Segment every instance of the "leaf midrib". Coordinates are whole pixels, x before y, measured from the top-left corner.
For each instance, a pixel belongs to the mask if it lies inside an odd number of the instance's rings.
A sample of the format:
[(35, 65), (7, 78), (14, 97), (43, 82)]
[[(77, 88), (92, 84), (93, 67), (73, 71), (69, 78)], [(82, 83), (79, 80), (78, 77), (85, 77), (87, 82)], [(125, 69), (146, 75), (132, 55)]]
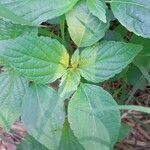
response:
[(90, 108), (92, 113), (92, 117), (94, 122), (94, 127), (95, 131), (93, 133), (95, 132), (96, 134), (97, 127), (95, 117), (94, 112), (91, 105), (90, 100), (89, 100), (85, 90), (84, 91), (84, 87), (82, 87), (84, 93), (88, 102), (88, 104)]

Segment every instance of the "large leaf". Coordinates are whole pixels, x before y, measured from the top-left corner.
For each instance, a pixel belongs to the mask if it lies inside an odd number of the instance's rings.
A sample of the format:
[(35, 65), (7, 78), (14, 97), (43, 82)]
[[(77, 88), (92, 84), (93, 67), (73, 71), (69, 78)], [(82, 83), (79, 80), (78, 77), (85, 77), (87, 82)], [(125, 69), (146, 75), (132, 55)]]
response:
[(150, 16), (150, 1), (148, 0), (122, 0), (124, 1), (118, 0), (112, 0), (111, 2), (112, 10), (115, 16), (121, 23), (124, 26), (130, 31), (132, 31), (136, 34), (142, 36), (146, 38), (149, 37), (150, 39)]
[(120, 126), (120, 119), (119, 110), (117, 109), (113, 110), (108, 108), (113, 106), (117, 108), (117, 104), (109, 93), (97, 86), (88, 84), (81, 84), (77, 91), (73, 96), (69, 104), (68, 113), (69, 122), (74, 133), (76, 137), (78, 137), (80, 143), (84, 146), (86, 150), (97, 150), (98, 147), (103, 150), (107, 150), (115, 143), (117, 139)]
[(105, 33), (109, 27), (109, 23), (104, 23), (101, 21), (96, 17), (91, 14), (88, 8), (85, 0), (83, 0), (79, 2), (72, 10), (68, 12), (66, 16), (68, 27), (69, 32), (71, 36), (71, 37), (77, 46), (82, 47), (90, 46), (91, 45), (95, 43), (102, 38), (105, 34)]
[(20, 117), (21, 113), (21, 109), (22, 99), (25, 94), (27, 86), (28, 86), (27, 81), (21, 77), (20, 77), (15, 73), (12, 71), (8, 71), (6, 72), (2, 72), (0, 75), (0, 126), (8, 130), (9, 130), (12, 124)]
[(106, 11), (107, 7), (105, 3), (105, 0), (87, 0), (87, 4), (90, 11), (93, 15), (97, 17), (102, 21), (106, 23), (107, 22), (106, 15)]
[(0, 20), (0, 40), (13, 39), (21, 35), (26, 32), (33, 32), (37, 33), (37, 28), (29, 27), (30, 26), (25, 26), (14, 24), (10, 22), (5, 21), (1, 19)]
[(66, 50), (63, 45), (61, 45), (58, 41), (54, 39), (55, 40), (45, 37), (39, 37), (35, 35), (30, 34), (26, 34), (25, 36), (19, 37), (14, 40), (1, 41), (0, 44), (0, 58), (7, 60), (11, 63), (11, 67), (15, 69), (30, 80), (34, 80), (34, 81), (42, 83), (51, 82), (55, 80), (63, 75), (67, 69), (68, 65), (69, 57)]
[(142, 46), (132, 44), (128, 44), (123, 42), (118, 42), (108, 41), (110, 42), (105, 42), (99, 43), (93, 46), (87, 48), (82, 51), (80, 55), (80, 59), (79, 64), (80, 72), (83, 77), (88, 80), (96, 83), (101, 82), (108, 79), (112, 77), (116, 74), (122, 71), (122, 69), (126, 67), (128, 64), (132, 62), (134, 57), (142, 50)]
[(22, 119), (23, 123), (29, 134), (33, 136), (35, 139), (48, 148), (53, 150), (58, 149), (61, 138), (64, 121), (65, 118), (64, 105), (63, 101), (60, 99), (56, 91), (51, 88), (48, 87), (43, 85), (38, 85), (34, 84), (29, 87), (26, 95), (23, 101), (22, 108)]
[(31, 0), (33, 1), (25, 0), (5, 0), (1, 0), (0, 3), (0, 16), (1, 18), (5, 18), (14, 22), (15, 23), (30, 25), (38, 25), (44, 21), (59, 16), (63, 14), (72, 8), (78, 0), (38, 0)]
[(17, 146), (17, 150), (35, 150), (33, 149), (38, 150), (48, 150), (48, 149), (37, 141), (31, 136), (28, 134), (27, 134), (24, 139), (22, 143)]

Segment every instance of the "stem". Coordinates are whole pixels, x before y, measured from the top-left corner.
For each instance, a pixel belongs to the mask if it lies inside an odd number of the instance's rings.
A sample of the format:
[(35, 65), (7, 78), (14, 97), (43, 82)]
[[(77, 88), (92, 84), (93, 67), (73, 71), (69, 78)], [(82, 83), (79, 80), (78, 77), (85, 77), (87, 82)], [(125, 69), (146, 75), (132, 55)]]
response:
[(68, 30), (66, 32), (66, 45), (68, 52), (70, 55), (71, 56), (74, 52), (74, 51), (70, 43), (71, 43), (70, 38), (70, 36)]
[(110, 4), (112, 2), (110, 1), (106, 1), (104, 2)]
[(133, 105), (120, 105), (119, 104), (118, 109), (123, 110), (132, 110), (146, 113), (150, 114), (150, 108), (148, 107), (139, 106)]
[(60, 27), (62, 39), (65, 40), (65, 16), (64, 15), (60, 17)]

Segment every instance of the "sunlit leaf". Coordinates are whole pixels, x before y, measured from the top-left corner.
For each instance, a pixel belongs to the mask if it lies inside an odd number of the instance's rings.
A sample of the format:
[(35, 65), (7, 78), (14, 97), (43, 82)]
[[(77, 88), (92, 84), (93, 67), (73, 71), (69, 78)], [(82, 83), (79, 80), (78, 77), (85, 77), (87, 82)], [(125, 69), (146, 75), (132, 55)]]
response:
[(43, 0), (31, 0), (33, 1), (25, 0), (5, 0), (1, 0), (0, 3), (0, 18), (4, 18), (5, 19), (10, 20), (15, 23), (29, 25), (39, 25), (43, 22), (61, 15), (65, 13), (73, 7), (78, 0)]
[(3, 40), (12, 39), (16, 38), (26, 32), (32, 32), (37, 33), (37, 28), (26, 26), (25, 26), (14, 24), (10, 22), (5, 21), (1, 19), (0, 20), (0, 40)]
[(120, 127), (120, 121), (119, 110), (112, 110), (108, 107), (117, 106), (116, 102), (114, 100), (110, 94), (101, 88), (97, 86), (88, 84), (81, 84), (77, 91), (73, 96), (69, 104), (68, 112), (69, 122), (74, 133), (76, 137), (78, 137), (80, 143), (84, 146), (86, 150), (97, 150), (97, 146), (99, 149), (108, 150), (116, 141), (118, 136), (118, 132)]
[(66, 16), (68, 27), (69, 32), (71, 37), (75, 43), (78, 47), (84, 47), (89, 46), (95, 43), (101, 39), (105, 34), (105, 33), (109, 27), (109, 22), (105, 23), (101, 21), (96, 17), (92, 15), (88, 8), (85, 0), (78, 2), (77, 4), (72, 10), (68, 12)]
[(87, 48), (82, 51), (80, 55), (79, 67), (80, 69), (81, 77), (82, 75), (85, 79), (96, 83), (101, 82), (108, 79), (112, 77), (116, 74), (121, 72), (128, 64), (132, 62), (135, 56), (142, 50), (142, 46), (131, 44), (126, 43), (122, 42), (116, 42), (111, 41), (107, 42), (102, 42), (95, 45)]
[(14, 40), (1, 41), (0, 44), (0, 59), (5, 59), (11, 63), (11, 67), (18, 71), (20, 73), (28, 79), (33, 80), (39, 83), (43, 83), (52, 82), (59, 78), (65, 73), (67, 69), (69, 60), (69, 56), (64, 46), (57, 41), (58, 40), (48, 38), (46, 37), (38, 37), (37, 35), (31, 34), (26, 34), (25, 36), (19, 37)]
[(105, 3), (105, 0), (87, 0), (87, 4), (90, 11), (93, 15), (97, 17), (102, 21), (105, 23), (107, 22), (106, 15), (106, 11), (107, 7)]
[(124, 26), (130, 31), (131, 31), (138, 35), (142, 36), (146, 38), (149, 37), (150, 39), (150, 16), (150, 1), (148, 0), (111, 0), (111, 2), (112, 10), (115, 16), (121, 23)]

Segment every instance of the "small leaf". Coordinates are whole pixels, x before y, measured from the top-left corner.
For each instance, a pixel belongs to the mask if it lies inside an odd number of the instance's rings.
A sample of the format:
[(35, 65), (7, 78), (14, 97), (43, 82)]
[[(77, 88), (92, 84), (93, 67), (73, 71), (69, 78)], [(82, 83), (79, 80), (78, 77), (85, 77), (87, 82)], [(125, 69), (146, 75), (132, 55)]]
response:
[(43, 0), (45, 1), (37, 0), (31, 0), (33, 1), (25, 0), (10, 0), (1, 0), (0, 3), (0, 18), (4, 18), (5, 19), (10, 20), (14, 23), (16, 23), (26, 25), (38, 25), (42, 23), (43, 22), (61, 15), (65, 13), (69, 10), (75, 5), (78, 0)]
[(146, 38), (150, 38), (150, 16), (150, 1), (148, 0), (143, 0), (145, 1), (139, 0), (122, 0), (124, 1), (118, 0), (111, 0), (111, 2), (112, 10), (115, 16), (120, 22), (123, 26), (125, 26), (128, 30), (133, 32), (138, 35), (142, 36)]
[(150, 68), (150, 46), (149, 48), (150, 39), (146, 39), (141, 37), (139, 37), (135, 35), (133, 35), (131, 41), (132, 42), (138, 44), (136, 43), (140, 43), (143, 47), (143, 49), (136, 58), (135, 57), (134, 63), (139, 69), (142, 73), (149, 83), (150, 83), (150, 74), (149, 76)]
[(14, 24), (10, 22), (7, 22), (1, 19), (0, 20), (0, 40), (4, 40), (17, 38), (19, 36), (26, 32), (31, 32), (38, 33), (37, 28), (27, 26), (17, 25), (19, 24)]
[(129, 83), (133, 85), (135, 89), (139, 89), (144, 90), (146, 85), (147, 85), (147, 81), (144, 77), (140, 70), (134, 65), (132, 65), (129, 69), (127, 73), (127, 78)]
[(76, 91), (80, 81), (80, 74), (78, 70), (75, 70), (71, 68), (72, 69), (68, 69), (66, 73), (66, 74), (63, 75), (60, 86), (59, 91), (58, 91), (60, 95), (64, 100), (68, 98)]
[(27, 81), (23, 78), (17, 75), (15, 72), (11, 71), (6, 71), (8, 72), (2, 72), (0, 75), (0, 111), (0, 126), (6, 129), (7, 130), (9, 130), (13, 123), (20, 117), (21, 113), (21, 108), (22, 100), (25, 94), (26, 90), (26, 89), (28, 85)]
[(124, 123), (121, 123), (121, 127), (119, 132), (118, 141), (119, 142), (120, 142), (126, 138), (128, 136), (132, 129), (131, 127)]
[(131, 42), (135, 44), (139, 44), (140, 43), (143, 47), (143, 49), (137, 57), (139, 56), (148, 57), (149, 57), (150, 60), (150, 46), (149, 48), (150, 39), (148, 39), (141, 37), (137, 36), (134, 34), (131, 39)]
[(134, 62), (134, 65), (136, 65), (142, 73), (144, 76), (146, 80), (147, 78), (147, 80), (150, 84), (150, 72), (149, 74), (150, 70), (150, 60), (149, 62), (150, 59), (147, 57), (138, 57), (140, 58), (136, 58)]
[(87, 4), (90, 11), (93, 15), (97, 17), (102, 21), (105, 23), (107, 22), (106, 17), (106, 11), (107, 7), (105, 3), (105, 0), (87, 0)]
[(28, 134), (27, 134), (24, 139), (22, 143), (17, 146), (17, 150), (35, 150), (33, 149), (38, 150), (48, 150), (48, 149), (37, 141), (31, 136)]
[(80, 58), (79, 55), (79, 49), (77, 49), (74, 53), (71, 58), (71, 68), (78, 68), (79, 58)]
[(66, 14), (66, 18), (68, 26), (68, 29), (71, 37), (75, 43), (78, 47), (84, 47), (89, 46), (95, 43), (101, 39), (105, 34), (105, 33), (109, 27), (109, 22), (105, 23), (101, 21), (96, 17), (91, 14), (88, 8), (85, 0), (78, 2), (77, 4), (73, 9)]
[(114, 106), (116, 108), (117, 104), (109, 93), (97, 86), (88, 84), (81, 84), (80, 86), (73, 96), (69, 104), (68, 111), (68, 117), (71, 128), (81, 144), (85, 147), (86, 150), (97, 150), (97, 148), (104, 150), (108, 150), (114, 145), (117, 140), (118, 136), (118, 132), (120, 127), (120, 115), (119, 110), (115, 109), (114, 111), (108, 108)]
[(56, 91), (53, 89), (49, 87), (42, 85), (38, 85), (34, 84), (29, 87), (26, 95), (23, 101), (22, 108), (22, 119), (23, 123), (29, 134), (35, 138), (38, 141), (49, 149), (53, 150), (58, 149), (61, 138), (62, 131), (65, 117), (64, 106), (63, 100), (60, 99)]
[(38, 37), (37, 35), (31, 34), (26, 34), (25, 36), (19, 37), (14, 40), (1, 41), (0, 44), (0, 59), (4, 59), (10, 62), (12, 68), (16, 70), (28, 79), (33, 80), (39, 83), (43, 83), (52, 82), (61, 77), (66, 71), (68, 66), (69, 60), (69, 56), (64, 46), (57, 41), (58, 40), (48, 38), (46, 37)]
[(132, 62), (135, 56), (142, 50), (142, 46), (132, 44), (128, 44), (123, 42), (118, 42), (108, 41), (110, 42), (105, 42), (99, 43), (93, 46), (89, 47), (85, 49), (81, 52), (80, 57), (79, 65), (81, 76), (83, 76), (86, 80), (91, 81), (95, 83), (101, 82), (108, 79), (112, 77), (116, 74), (121, 72), (128, 64)]

